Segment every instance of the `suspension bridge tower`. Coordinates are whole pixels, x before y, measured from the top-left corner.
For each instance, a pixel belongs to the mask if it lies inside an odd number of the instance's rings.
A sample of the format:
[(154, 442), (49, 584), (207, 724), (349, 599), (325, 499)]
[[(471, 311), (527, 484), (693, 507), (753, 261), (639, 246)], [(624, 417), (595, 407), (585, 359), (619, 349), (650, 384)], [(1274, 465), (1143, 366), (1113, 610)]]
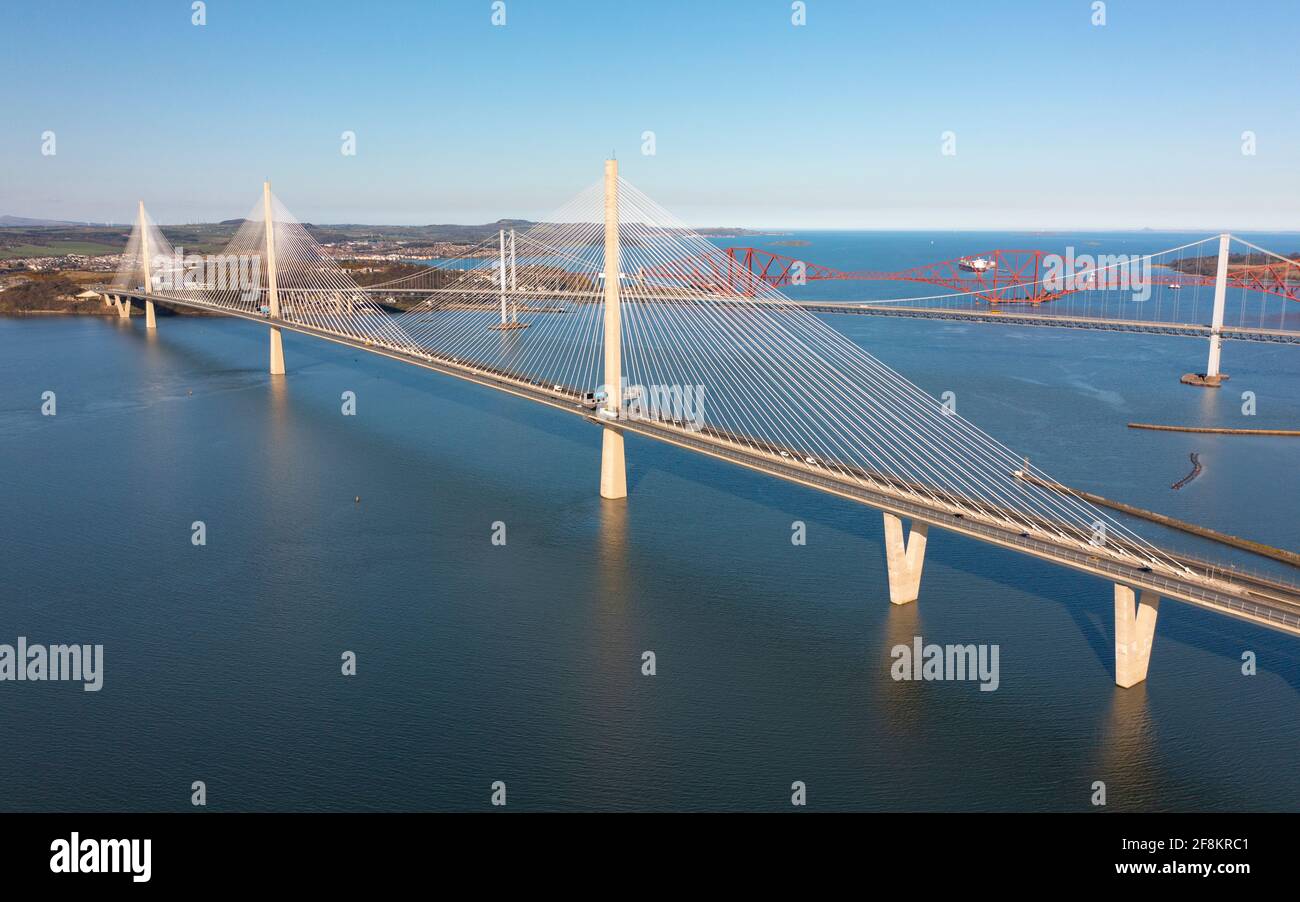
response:
[(1190, 373), (1183, 376), (1181, 380), (1184, 384), (1216, 388), (1230, 377), (1221, 372), (1222, 331), (1224, 320), (1231, 237), (1230, 233), (1222, 233), (1220, 237), (1214, 291), (1208, 360), (1205, 373)]
[[(280, 319), (280, 311), (278, 295), (273, 208), (270, 181), (264, 181), (264, 228), (265, 234), (268, 300), (269, 317), (274, 321)], [(283, 375), (285, 371), (281, 331), (276, 325), (270, 328), (270, 367), (269, 371), (271, 375)]]
[(142, 200), (138, 203), (138, 215), (141, 244), (141, 262), (143, 270), (143, 289), (145, 298), (146, 328), (151, 329), (156, 329), (156, 316), (154, 303), (150, 299), (152, 266), (149, 242), (149, 235), (144, 204)]
[(619, 235), (618, 184), (619, 180), (617, 159), (605, 160), (604, 181), (604, 223), (605, 231), (603, 279), (604, 303), (603, 325), (605, 404), (601, 414), (607, 421), (603, 429), (600, 493), (604, 499), (626, 498), (626, 471), (623, 432), (609, 423), (621, 417), (622, 397), (620, 278), (621, 262)]

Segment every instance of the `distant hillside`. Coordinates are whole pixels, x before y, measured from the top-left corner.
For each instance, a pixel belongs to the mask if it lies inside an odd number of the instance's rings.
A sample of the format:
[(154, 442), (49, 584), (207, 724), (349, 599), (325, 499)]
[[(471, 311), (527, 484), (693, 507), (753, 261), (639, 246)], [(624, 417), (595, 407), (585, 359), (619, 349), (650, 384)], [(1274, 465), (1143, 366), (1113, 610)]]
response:
[[(398, 253), (404, 247), (444, 244), (471, 246), (493, 239), (501, 229), (524, 231), (537, 224), (533, 220), (503, 219), (495, 222), (476, 224), (386, 225), (304, 223), (304, 227), (319, 243), (331, 245), (352, 245), (357, 252)], [(121, 253), (132, 229), (129, 223), (115, 225), (68, 223), (4, 216), (0, 220), (0, 261), (22, 258), (76, 254), (95, 255)], [(186, 254), (211, 254), (223, 251), (245, 220), (239, 218), (215, 223), (164, 224), (159, 227), (173, 247), (183, 249)], [(700, 231), (706, 237), (731, 237), (780, 234), (735, 228), (711, 228)]]
[(89, 224), (85, 223), (29, 218), (9, 215), (0, 215), (0, 227), (55, 227), (84, 226)]
[[(1217, 254), (1180, 259), (1162, 264), (1168, 268), (1184, 273), (1206, 276), (1214, 276), (1217, 271)], [(1257, 253), (1230, 253), (1228, 261), (1230, 271), (1251, 267), (1257, 267), (1267, 264), (1276, 266), (1282, 263), (1274, 258), (1266, 258)], [(1300, 264), (1300, 252), (1285, 255), (1288, 259)], [(1283, 264), (1282, 269), (1290, 269)]]
[(526, 220), (504, 219), (493, 223), (477, 224), (446, 224), (412, 225), (323, 224), (303, 223), (317, 241), (328, 242), (383, 240), (401, 240), (427, 242), (443, 242), (476, 244), (495, 235), (502, 229), (525, 230), (536, 223)]
[(106, 315), (111, 311), (98, 299), (79, 300), (75, 295), (82, 290), (82, 286), (62, 275), (54, 275), (32, 278), (0, 292), (0, 314), (9, 315), (13, 314), (58, 312), (87, 315)]

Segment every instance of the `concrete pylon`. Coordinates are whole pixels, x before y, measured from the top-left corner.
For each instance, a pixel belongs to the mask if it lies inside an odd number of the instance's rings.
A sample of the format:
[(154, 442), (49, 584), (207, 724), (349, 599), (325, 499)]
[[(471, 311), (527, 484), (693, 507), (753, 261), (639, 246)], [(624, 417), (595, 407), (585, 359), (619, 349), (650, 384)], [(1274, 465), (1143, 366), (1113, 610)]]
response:
[[(270, 184), (269, 180), (264, 183), (264, 228), (265, 234), (269, 316), (273, 321), (280, 318), (276, 265), (273, 209)], [(273, 375), (284, 375), (285, 369), (281, 330), (273, 325), (270, 330), (270, 363), (269, 372)]]
[(499, 234), (499, 279), (500, 311), (500, 323), (503, 327), (508, 324), (507, 305), (507, 273), (506, 240), (505, 229), (500, 229)]
[(511, 228), (509, 235), (509, 269), (510, 289), (512, 293), (511, 312), (511, 323), (518, 323), (518, 289), (516, 263), (515, 229)]
[(1224, 232), (1220, 237), (1220, 242), (1216, 273), (1209, 353), (1206, 373), (1207, 379), (1216, 380), (1220, 379), (1221, 334), (1224, 318), (1229, 257), (1230, 253), (1230, 234)]
[(141, 259), (143, 271), (143, 280), (145, 300), (146, 329), (156, 329), (156, 318), (154, 304), (149, 298), (151, 287), (151, 258), (145, 212), (143, 201), (141, 200), (138, 205), (138, 216), (141, 239)]
[(1135, 592), (1131, 587), (1117, 583), (1114, 587), (1116, 637), (1115, 642), (1116, 668), (1115, 684), (1123, 688), (1129, 688), (1146, 679), (1152, 648), (1160, 598), (1157, 594), (1143, 589), (1135, 605)]
[[(618, 195), (618, 160), (605, 160), (604, 197), (605, 240), (604, 249), (604, 316), (603, 321), (604, 373), (606, 399), (602, 416), (614, 420), (620, 418), (622, 409), (621, 320), (619, 285), (621, 261), (619, 234)], [(603, 429), (600, 494), (604, 499), (626, 498), (626, 470), (623, 432), (606, 424)]]
[(118, 312), (119, 318), (129, 319), (130, 315), (131, 306), (129, 298), (118, 296), (117, 301)]
[(1220, 367), (1222, 340), (1222, 331), (1225, 309), (1231, 234), (1223, 233), (1220, 237), (1214, 292), (1211, 326), (1209, 340), (1209, 354), (1205, 373), (1187, 373), (1180, 380), (1185, 384), (1202, 387), (1216, 388), (1229, 379), (1228, 375), (1222, 373)]
[(884, 511), (884, 532), (890, 599), (892, 604), (900, 605), (913, 602), (918, 599), (928, 531), (928, 524), (913, 520), (908, 534), (905, 539), (901, 517)]
[[(500, 331), (523, 330), (530, 324), (518, 322), (518, 298), (514, 293), (518, 287), (515, 268), (515, 251), (514, 230), (509, 231), (509, 254), (507, 258), (507, 234), (504, 228), (499, 230), (499, 248), (497, 281), (499, 294), (500, 315), (499, 323), (489, 326), (489, 330)], [(509, 291), (506, 287), (509, 279)]]

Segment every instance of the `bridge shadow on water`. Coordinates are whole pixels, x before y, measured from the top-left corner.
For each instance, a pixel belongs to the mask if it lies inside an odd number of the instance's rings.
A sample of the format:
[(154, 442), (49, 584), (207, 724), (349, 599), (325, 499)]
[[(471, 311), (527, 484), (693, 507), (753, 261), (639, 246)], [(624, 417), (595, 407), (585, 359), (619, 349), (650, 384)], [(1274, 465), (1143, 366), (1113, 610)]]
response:
[[(1004, 587), (1010, 593), (1054, 605), (1071, 619), (1099, 664), (1109, 673), (1114, 673), (1114, 629), (1113, 584), (1106, 580), (940, 530), (932, 530), (927, 549), (927, 567), (935, 564)], [(742, 501), (783, 512), (793, 519), (817, 520), (857, 540), (874, 545), (882, 579), (886, 571), (881, 516), (878, 511), (792, 484), (784, 483), (709, 459), (699, 460), (699, 466), (677, 468), (663, 457), (688, 453), (629, 435), (628, 460), (643, 458), (642, 479), (650, 468), (661, 467), (703, 489), (724, 492)], [(1163, 599), (1158, 623), (1152, 673), (1158, 673), (1161, 642), (1171, 640), (1240, 666), (1243, 650), (1255, 651), (1260, 662), (1274, 662), (1268, 669), (1300, 693), (1300, 660), (1291, 637), (1175, 600)], [(898, 613), (900, 607), (890, 605), (889, 634), (907, 618)], [(922, 577), (921, 604), (926, 602), (926, 577)]]
[[(660, 471), (705, 490), (725, 493), (741, 502), (829, 526), (859, 542), (874, 546), (881, 575), (885, 572), (882, 527), (878, 511), (630, 434), (627, 438), (629, 500), (601, 504), (598, 564), (607, 592), (625, 591), (633, 575), (620, 560), (619, 548), (626, 552), (627, 509), (648, 477)], [(272, 403), (282, 414), (289, 394), (285, 383), (298, 371), (317, 366), (363, 368), (368, 376), (491, 418), (511, 419), (563, 442), (589, 446), (593, 488), (600, 455), (600, 430), (588, 423), (475, 384), (428, 372), (396, 361), (288, 334), (285, 338), (289, 375), (282, 378), (265, 375), (266, 340), (260, 335), (246, 346), (255, 348), (259, 356), (237, 372), (263, 373), (267, 385), (275, 387)], [(946, 532), (932, 534), (927, 551), (927, 567), (939, 562), (946, 568), (1055, 606), (1067, 615), (1084, 638), (1096, 662), (1108, 672), (1114, 669), (1113, 595), (1111, 582)], [(1158, 673), (1162, 640), (1176, 642), (1240, 665), (1243, 648), (1256, 652), (1261, 665), (1300, 693), (1300, 662), (1290, 637), (1166, 598), (1158, 622), (1152, 673)], [(199, 342), (167, 343), (139, 326), (152, 354), (184, 362), (189, 367), (231, 371), (229, 357), (205, 350)], [(395, 453), (424, 456), (431, 470), (439, 467), (438, 452), (420, 444), (396, 447), (393, 435), (371, 436), (371, 443), (394, 444)], [(891, 607), (886, 631), (913, 636), (918, 624), (908, 620), (911, 606)], [(312, 404), (310, 416), (335, 420), (334, 398), (327, 407)], [(925, 603), (927, 580), (923, 577), (921, 603)], [(122, 328), (134, 328), (134, 322), (119, 321)]]
[[(199, 370), (206, 376), (225, 373), (262, 374), (269, 380), (267, 351), (261, 341), (257, 343), (262, 355), (248, 358), (248, 365), (230, 366), (229, 348), (219, 352), (208, 351), (202, 344), (188, 340), (182, 335), (179, 339), (162, 325), (152, 330), (146, 328), (141, 317), (132, 317), (130, 321), (113, 318), (110, 326), (122, 337), (132, 334), (145, 345), (153, 363), (174, 362), (184, 364), (187, 369)], [(232, 322), (221, 317), (188, 317), (173, 315), (180, 321), (196, 320), (205, 325)], [(165, 326), (175, 326), (177, 322), (168, 322)], [(317, 362), (325, 362), (325, 358), (320, 358)], [(241, 337), (241, 348), (245, 345)]]
[[(635, 504), (637, 491), (657, 470), (711, 491), (722, 491), (740, 501), (783, 512), (793, 519), (811, 517), (875, 548), (880, 569), (884, 573), (883, 529), (878, 511), (636, 436), (627, 436), (629, 500), (619, 504)], [(1099, 665), (1114, 673), (1113, 584), (1093, 576), (942, 531), (929, 541), (928, 562), (941, 561), (945, 567), (1053, 605), (1066, 613), (1084, 638)], [(1172, 640), (1240, 665), (1242, 649), (1255, 650), (1260, 660), (1285, 663), (1272, 671), (1300, 693), (1300, 661), (1289, 637), (1181, 602), (1165, 599), (1158, 624), (1153, 673), (1159, 668), (1159, 642)], [(381, 357), (384, 378), (446, 402), (510, 418), (525, 416), (528, 427), (569, 442), (589, 444), (594, 477), (600, 451), (599, 429), (576, 418), (567, 418), (472, 383), (457, 383)], [(471, 397), (486, 401), (486, 408), (470, 402)], [(923, 577), (922, 604), (926, 596)]]

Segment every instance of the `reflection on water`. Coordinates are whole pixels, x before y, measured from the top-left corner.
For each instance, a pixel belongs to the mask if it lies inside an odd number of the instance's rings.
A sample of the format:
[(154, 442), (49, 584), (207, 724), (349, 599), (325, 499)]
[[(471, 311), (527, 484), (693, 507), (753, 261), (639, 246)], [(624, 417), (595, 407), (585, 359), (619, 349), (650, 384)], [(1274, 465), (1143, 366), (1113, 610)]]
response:
[[(883, 698), (887, 723), (895, 734), (905, 737), (913, 733), (926, 717), (926, 688), (923, 684), (907, 680), (894, 680), (891, 675), (884, 687)], [(885, 605), (888, 609), (884, 647), (887, 668), (896, 663), (891, 654), (895, 647), (901, 645), (911, 648), (915, 637), (924, 635), (920, 601), (899, 605), (889, 603), (887, 592), (883, 591), (871, 603)]]
[(1155, 725), (1148, 700), (1148, 685), (1144, 682), (1127, 689), (1113, 687), (1102, 747), (1102, 760), (1109, 768), (1136, 773), (1146, 773), (1152, 762), (1152, 751), (1156, 744)]
[[(1224, 403), (1223, 394), (1229, 390), (1225, 387), (1215, 388), (1207, 388), (1196, 386), (1188, 386), (1201, 394), (1198, 400), (1199, 419), (1196, 423), (1207, 426), (1228, 425), (1223, 419), (1224, 412), (1232, 410), (1231, 406)], [(1198, 367), (1195, 371), (1199, 372), (1204, 367)], [(1170, 425), (1185, 425), (1180, 423), (1173, 423)]]
[(1160, 767), (1158, 730), (1148, 699), (1148, 684), (1144, 682), (1128, 689), (1114, 686), (1107, 719), (1100, 737), (1099, 759), (1101, 771), (1097, 778), (1107, 783), (1108, 805), (1129, 809), (1136, 808), (1135, 799), (1150, 800), (1159, 799), (1159, 787), (1163, 774)]
[(630, 629), (630, 610), (634, 591), (629, 570), (628, 547), (628, 515), (626, 499), (601, 499), (598, 508), (598, 533), (592, 558), (596, 571), (596, 595), (589, 626), (594, 644), (594, 656), (603, 711), (611, 717), (626, 715), (628, 700), (625, 693), (630, 683), (626, 675), (638, 672), (641, 649), (636, 647)]
[[(1300, 809), (1293, 640), (1173, 602), (1161, 613), (1150, 687), (1115, 688), (1111, 655), (1092, 646), (1079, 626), (1114, 613), (1109, 584), (949, 534), (929, 545), (920, 602), (895, 607), (888, 600), (878, 513), (646, 440), (628, 439), (632, 494), (620, 501), (598, 499), (599, 429), (507, 395), (287, 334), (288, 376), (268, 377), (266, 329), (213, 318), (169, 317), (147, 336), (141, 319), (0, 320), (0, 490), (6, 498), (0, 596), (9, 638), (105, 644), (105, 691), (91, 694), (36, 686), (5, 694), (5, 726), (44, 741), (14, 745), (0, 760), (0, 808), (184, 809), (194, 774), (210, 774), (227, 808), (436, 809), (481, 807), (485, 786), (506, 779), (512, 808), (788, 808), (791, 779), (806, 780), (819, 807), (850, 809), (1079, 809), (1093, 780), (1107, 780), (1111, 807)], [(844, 316), (836, 325), (933, 395), (957, 386), (962, 413), (1055, 477), (1105, 495), (1285, 547), (1300, 547), (1300, 526), (1278, 480), (1300, 464), (1300, 444), (1251, 440), (1218, 444), (1208, 476), (1171, 493), (1167, 474), (1185, 472), (1188, 436), (1126, 430), (1127, 421), (1235, 420), (1238, 395), (1179, 386), (1177, 377), (1204, 364), (1204, 344), (1147, 336), (961, 326)], [(967, 682), (893, 682), (889, 650), (920, 635), (927, 642), (1001, 645), (1001, 683), (994, 693)], [(1300, 369), (1294, 349), (1232, 344), (1230, 361), (1260, 396), (1260, 426), (1300, 419)], [(1238, 677), (1241, 648), (1264, 649), (1276, 679)], [(791, 552), (789, 523), (805, 520), (812, 540)], [(509, 547), (491, 546), (487, 525), (508, 522)], [(58, 417), (38, 415), (44, 390), (58, 390)], [(358, 677), (340, 677), (339, 654), (358, 653)], [(357, 417), (340, 415), (342, 391), (359, 394)], [(207, 547), (190, 544), (192, 521), (207, 522)], [(643, 651), (656, 651), (658, 676), (641, 676)], [(502, 342), (528, 348), (530, 331), (502, 334)]]
[(612, 604), (627, 598), (629, 589), (628, 552), (628, 499), (601, 499), (599, 507), (599, 531), (595, 557), (599, 576), (599, 583), (602, 597)]
[(269, 423), (274, 430), (273, 435), (277, 438), (282, 438), (287, 427), (289, 396), (289, 381), (287, 375), (268, 375), (267, 389), (270, 400), (269, 407), (270, 416)]

